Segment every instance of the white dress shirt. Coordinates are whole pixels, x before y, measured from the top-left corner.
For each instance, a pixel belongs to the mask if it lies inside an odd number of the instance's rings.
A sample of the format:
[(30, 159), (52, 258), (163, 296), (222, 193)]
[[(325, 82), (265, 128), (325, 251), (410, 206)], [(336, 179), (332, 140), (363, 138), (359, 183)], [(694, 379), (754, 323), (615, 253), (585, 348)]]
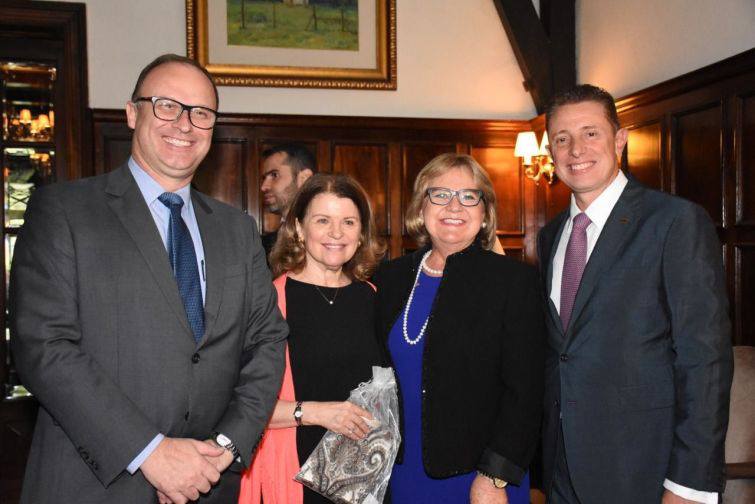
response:
[[(619, 171), (618, 175), (611, 183), (592, 203), (584, 212), (592, 222), (586, 227), (587, 245), (586, 261), (588, 261), (603, 228), (615, 205), (622, 193), (628, 181), (623, 172)], [(552, 287), (550, 297), (560, 315), (560, 305), (561, 283), (566, 250), (573, 226), (573, 218), (581, 212), (576, 203), (573, 193), (571, 197), (569, 218), (565, 225), (554, 256), (553, 263)]]
[[(584, 211), (591, 222), (586, 229), (587, 243), (587, 253), (586, 260), (588, 261), (598, 239), (615, 205), (626, 187), (628, 180), (621, 169), (617, 176), (611, 183)], [(573, 226), (573, 218), (581, 212), (572, 193), (570, 207), (570, 214), (560, 238), (553, 260), (550, 299), (554, 304), (560, 315), (561, 282), (566, 250)], [(665, 479), (663, 485), (666, 489), (683, 498), (705, 504), (718, 504), (718, 493), (694, 490)]]

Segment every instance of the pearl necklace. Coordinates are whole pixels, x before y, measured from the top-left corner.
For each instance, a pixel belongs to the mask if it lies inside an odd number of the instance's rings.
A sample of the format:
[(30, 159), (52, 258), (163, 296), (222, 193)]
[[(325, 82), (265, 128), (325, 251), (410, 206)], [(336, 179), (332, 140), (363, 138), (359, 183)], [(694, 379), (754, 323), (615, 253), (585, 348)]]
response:
[(420, 275), (423, 269), (434, 275), (443, 275), (443, 270), (434, 270), (426, 266), (426, 262), (432, 251), (432, 249), (424, 254), (417, 272), (413, 286), (404, 311), (402, 325), (404, 339), (408, 344), (413, 346), (419, 343), (425, 332), (429, 319), (429, 314), (424, 322), (418, 335), (415, 339), (409, 338), (407, 326), (408, 324), (408, 314), (410, 310), (416, 288), (419, 282)]
[(435, 276), (442, 276), (443, 274), (443, 270), (438, 270), (430, 268), (427, 264), (427, 260), (429, 257), (432, 251), (428, 251), (423, 257), (421, 264), (422, 269), (423, 269), (427, 272)]

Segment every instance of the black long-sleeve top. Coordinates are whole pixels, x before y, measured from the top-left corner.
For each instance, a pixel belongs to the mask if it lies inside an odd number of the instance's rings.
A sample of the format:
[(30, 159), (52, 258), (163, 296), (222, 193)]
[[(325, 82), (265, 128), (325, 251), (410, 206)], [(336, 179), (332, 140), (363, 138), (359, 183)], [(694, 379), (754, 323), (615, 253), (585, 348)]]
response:
[[(425, 334), (422, 379), (422, 436), (424, 468), (429, 476), (441, 478), (478, 470), (516, 484), (520, 482), (535, 452), (541, 424), (544, 378), (544, 349), (545, 343), (544, 300), (535, 268), (483, 249), (475, 242), (470, 247), (447, 258), (444, 274), (435, 299)], [(429, 248), (424, 249), (383, 264), (375, 275), (377, 287), (377, 330), (388, 356), (387, 341), (392, 326), (401, 315), (411, 290), (422, 256)]]

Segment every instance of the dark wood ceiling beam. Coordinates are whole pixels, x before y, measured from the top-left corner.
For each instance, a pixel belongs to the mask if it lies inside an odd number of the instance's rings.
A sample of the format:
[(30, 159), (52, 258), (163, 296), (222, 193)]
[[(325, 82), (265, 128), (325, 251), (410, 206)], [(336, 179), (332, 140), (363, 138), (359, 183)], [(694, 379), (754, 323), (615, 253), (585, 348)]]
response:
[(495, 6), (513, 49), (524, 78), (525, 89), (530, 92), (538, 113), (543, 112), (554, 93), (558, 90), (576, 84), (575, 31), (575, 0), (541, 0), (542, 21), (538, 15), (531, 0), (493, 0)]
[(550, 41), (550, 52), (554, 93), (566, 88), (576, 85), (576, 35), (575, 0), (540, 0), (540, 18)]

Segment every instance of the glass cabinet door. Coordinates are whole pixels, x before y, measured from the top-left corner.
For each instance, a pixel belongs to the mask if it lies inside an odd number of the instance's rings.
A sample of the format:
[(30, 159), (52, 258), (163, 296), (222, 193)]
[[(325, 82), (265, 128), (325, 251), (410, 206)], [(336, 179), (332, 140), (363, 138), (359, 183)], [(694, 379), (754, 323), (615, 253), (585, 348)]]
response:
[[(38, 63), (19, 61), (0, 61), (0, 98), (2, 106), (3, 128), (0, 143), (0, 157), (3, 173), (3, 226), (2, 230), (4, 269), (4, 296), (7, 301), (10, 266), (17, 234), (24, 221), (24, 215), (30, 196), (37, 187), (55, 180), (55, 111), (54, 100), (57, 71), (54, 66)], [(5, 352), (5, 367), (7, 371), (7, 379), (2, 393), (5, 400), (28, 396), (28, 392), (20, 383), (13, 367), (10, 352)], [(5, 327), (5, 346), (8, 347), (10, 336), (6, 322)]]

